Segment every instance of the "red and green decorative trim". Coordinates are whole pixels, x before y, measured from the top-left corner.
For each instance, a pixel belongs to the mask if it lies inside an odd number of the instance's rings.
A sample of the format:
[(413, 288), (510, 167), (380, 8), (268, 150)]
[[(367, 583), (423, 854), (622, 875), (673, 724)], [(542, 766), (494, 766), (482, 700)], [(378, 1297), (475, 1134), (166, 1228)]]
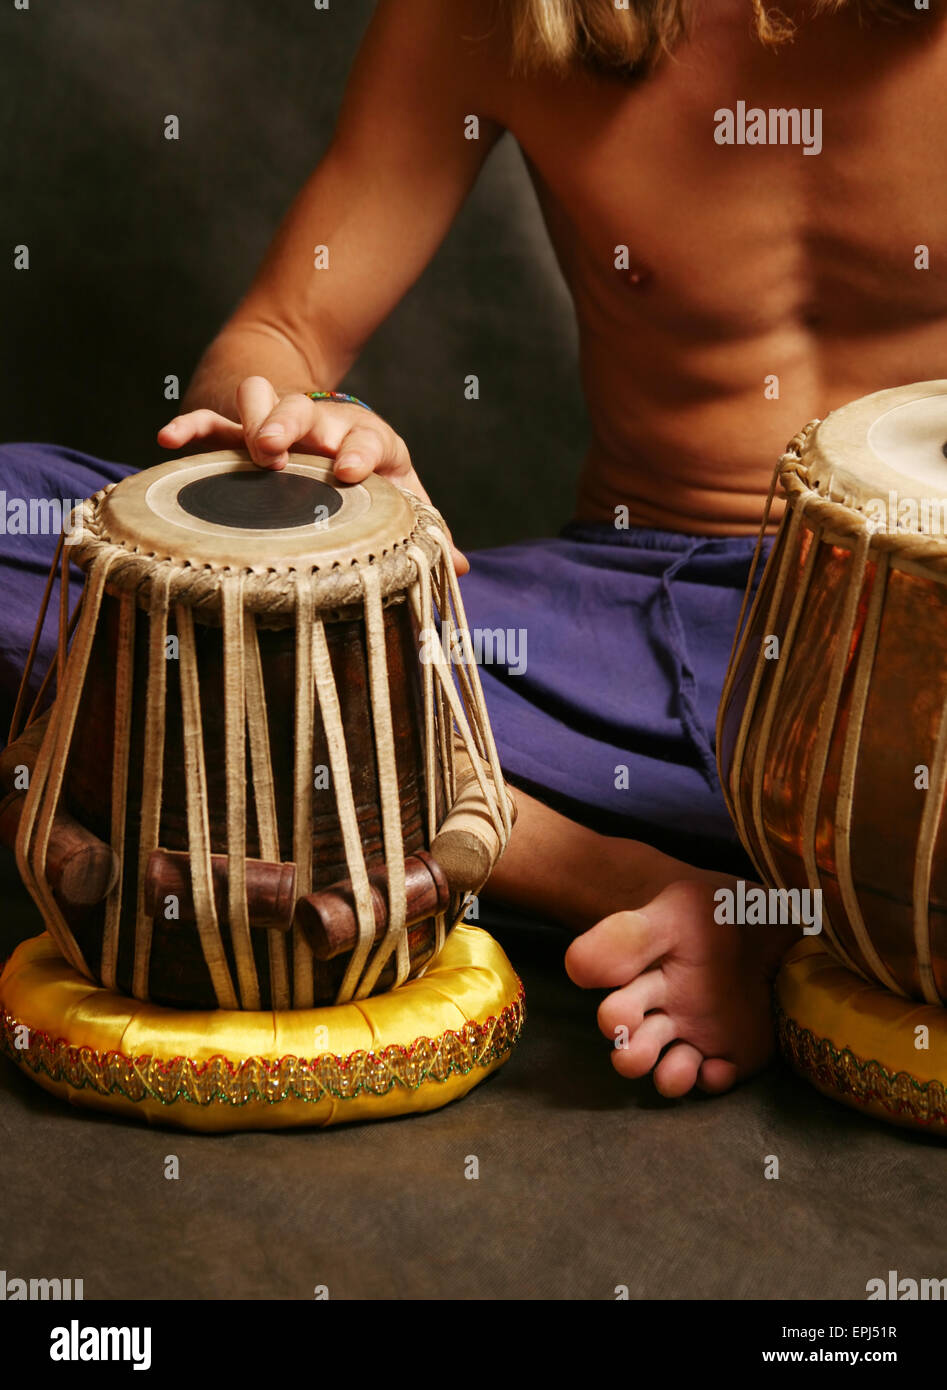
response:
[(794, 1068), (814, 1083), (857, 1105), (879, 1105), (900, 1121), (930, 1128), (947, 1136), (947, 1091), (943, 1082), (935, 1079), (922, 1082), (906, 1071), (891, 1073), (880, 1061), (860, 1059), (849, 1049), (838, 1050), (830, 1040), (819, 1037), (798, 1024), (781, 1009), (777, 1007), (776, 1018), (778, 1039), (782, 1053)]
[(460, 1031), (448, 1030), (436, 1038), (420, 1037), (407, 1046), (393, 1044), (377, 1052), (356, 1051), (344, 1057), (326, 1053), (310, 1059), (288, 1056), (277, 1059), (254, 1056), (237, 1063), (220, 1054), (202, 1062), (183, 1056), (167, 1059), (146, 1055), (133, 1058), (117, 1051), (101, 1053), (26, 1027), (29, 1041), (24, 1049), (15, 1043), (24, 1024), (5, 1011), (0, 1016), (0, 1050), (21, 1066), (78, 1090), (90, 1088), (104, 1095), (119, 1094), (132, 1101), (154, 1100), (169, 1106), (178, 1102), (206, 1106), (217, 1103), (238, 1106), (260, 1101), (271, 1104), (294, 1099), (317, 1103), (328, 1097), (343, 1101), (367, 1093), (381, 1097), (397, 1086), (413, 1092), (428, 1082), (442, 1082), (503, 1059), (518, 1041), (525, 1017), (525, 1000), (522, 988), (515, 1001), (483, 1022), (468, 1021)]

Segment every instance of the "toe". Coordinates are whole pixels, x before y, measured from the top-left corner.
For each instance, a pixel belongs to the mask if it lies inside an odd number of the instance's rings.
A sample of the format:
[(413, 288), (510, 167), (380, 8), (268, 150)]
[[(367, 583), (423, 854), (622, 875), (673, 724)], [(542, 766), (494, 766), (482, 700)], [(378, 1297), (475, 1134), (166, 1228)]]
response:
[(712, 1058), (704, 1061), (700, 1069), (698, 1083), (701, 1089), (711, 1094), (719, 1094), (731, 1088), (736, 1082), (738, 1078), (737, 1068), (735, 1064), (722, 1058)]
[(656, 934), (653, 923), (644, 911), (622, 911), (605, 918), (572, 942), (565, 956), (566, 971), (574, 982), (584, 988), (612, 988), (624, 985), (655, 962), (668, 947), (670, 939), (667, 934)]
[(666, 981), (660, 969), (648, 969), (623, 988), (612, 992), (600, 1005), (597, 1016), (599, 1028), (605, 1036), (617, 1043), (621, 1038), (627, 1043), (631, 1034), (640, 1027), (645, 1017), (650, 1011), (664, 1008), (667, 994)]
[(654, 1074), (655, 1088), (664, 1096), (670, 1098), (678, 1098), (688, 1093), (695, 1085), (703, 1060), (703, 1055), (689, 1043), (681, 1042), (670, 1048), (657, 1065)]
[(643, 1076), (653, 1068), (663, 1048), (676, 1037), (676, 1027), (665, 1013), (649, 1014), (624, 1046), (616, 1045), (612, 1053), (612, 1063), (620, 1074), (631, 1079)]

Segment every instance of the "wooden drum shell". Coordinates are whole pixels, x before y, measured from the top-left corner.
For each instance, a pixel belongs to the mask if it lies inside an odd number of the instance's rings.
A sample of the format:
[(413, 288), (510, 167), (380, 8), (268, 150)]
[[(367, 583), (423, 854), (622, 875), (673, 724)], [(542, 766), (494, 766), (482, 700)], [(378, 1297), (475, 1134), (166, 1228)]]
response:
[(56, 698), (40, 739), (27, 728), (20, 752), (33, 758), (29, 792), (8, 802), (0, 836), (15, 827), (18, 866), (57, 946), (72, 968), (112, 990), (174, 1008), (260, 1011), (348, 1004), (414, 979), (441, 947), (508, 840), (513, 816), (475, 667), (453, 662), (466, 622), (444, 522), (429, 505), (374, 474), (359, 484), (338, 485), (328, 461), (294, 453), (283, 471), (259, 470), (242, 451), (224, 451), (161, 464), (103, 490), (75, 508), (69, 551), (57, 552), (36, 630), (41, 632), (57, 566), (79, 565), (87, 576), (71, 640), (64, 614), (55, 664)]
[[(112, 832), (109, 774), (114, 758), (115, 669), (119, 634), (119, 596), (106, 593), (77, 716), (64, 789), (65, 803), (86, 828), (108, 841)], [(325, 628), (344, 723), (355, 805), (367, 865), (371, 870), (383, 864), (380, 801), (369, 697), (365, 627), (359, 616), (338, 618)], [(384, 610), (385, 639), (405, 854), (424, 848), (426, 815), (417, 632), (408, 604), (403, 599), (390, 602)], [(258, 635), (266, 699), (281, 859), (293, 860), (293, 784), (296, 668), (294, 627), (259, 629)], [(227, 854), (223, 668), (224, 656), (222, 628), (195, 622), (211, 853)], [(196, 1008), (215, 1006), (215, 996), (195, 925), (154, 917), (148, 995), (154, 1002)], [(187, 851), (188, 833), (184, 788), (183, 724), (177, 660), (167, 660), (166, 721), (160, 843), (164, 849)], [(318, 888), (346, 878), (348, 873), (331, 774), (313, 788), (313, 885)], [(138, 813), (142, 800), (145, 700), (132, 703), (125, 853), (128, 867), (137, 863)], [(117, 985), (124, 993), (132, 993), (136, 873), (126, 873), (118, 956)], [(105, 907), (66, 911), (68, 919), (90, 967), (97, 973)], [(315, 1003), (333, 1001), (349, 955), (314, 964)], [(148, 617), (139, 607), (135, 623), (133, 689), (144, 693), (148, 671)], [(413, 973), (434, 952), (435, 922), (430, 918), (408, 929)], [(270, 1007), (267, 931), (253, 930), (251, 935), (263, 1007)], [(247, 858), (260, 857), (250, 763), (247, 751)], [(313, 769), (330, 767), (325, 733), (316, 701), (313, 734)], [(389, 987), (395, 974), (392, 960), (379, 977), (376, 991)], [(228, 932), (221, 932), (231, 971), (236, 970)], [(438, 818), (443, 814), (443, 787), (438, 779)], [(175, 635), (173, 609), (167, 632)], [(292, 983), (292, 953), (287, 963)]]

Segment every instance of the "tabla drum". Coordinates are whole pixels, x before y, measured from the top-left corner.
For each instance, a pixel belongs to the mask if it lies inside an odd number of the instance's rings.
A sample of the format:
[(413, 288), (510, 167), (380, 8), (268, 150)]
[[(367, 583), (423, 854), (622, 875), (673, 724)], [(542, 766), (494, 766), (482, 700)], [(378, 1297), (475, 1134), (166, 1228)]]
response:
[(717, 740), (721, 780), (742, 842), (769, 887), (821, 894), (823, 935), (795, 948), (779, 979), (781, 1037), (795, 1064), (829, 1092), (891, 1118), (947, 1131), (944, 1083), (947, 1078), (947, 824), (943, 808), (947, 791), (947, 381), (934, 381), (874, 393), (809, 424), (792, 440), (774, 478), (787, 503), (756, 594), (752, 575), (720, 705)]
[[(59, 554), (86, 572), (72, 643), (62, 609), (55, 703), (2, 755), (0, 777), (18, 760), (30, 767), (29, 792), (5, 798), (0, 813), (16, 820), (18, 865), (59, 953), (73, 973), (108, 993), (119, 1014), (131, 998), (186, 1020), (190, 1035), (219, 1031), (236, 1012), (261, 1018), (270, 1044), (274, 1013), (333, 1014), (336, 1031), (361, 1027), (371, 1006), (395, 990), (408, 1028), (417, 1013), (422, 975), (441, 967), (446, 939), (506, 843), (513, 818), (469, 645), (447, 537), (439, 515), (412, 495), (373, 475), (354, 487), (337, 484), (324, 460), (296, 454), (281, 472), (261, 471), (243, 454), (226, 452), (179, 460), (133, 475), (83, 503)], [(514, 1036), (522, 1007), (493, 969), (489, 1016)], [(430, 1024), (432, 998), (447, 1000), (446, 1020), (454, 1030), (465, 1016), (440, 975), (421, 1012)], [(499, 949), (483, 932), (461, 928), (485, 952), (494, 968)]]

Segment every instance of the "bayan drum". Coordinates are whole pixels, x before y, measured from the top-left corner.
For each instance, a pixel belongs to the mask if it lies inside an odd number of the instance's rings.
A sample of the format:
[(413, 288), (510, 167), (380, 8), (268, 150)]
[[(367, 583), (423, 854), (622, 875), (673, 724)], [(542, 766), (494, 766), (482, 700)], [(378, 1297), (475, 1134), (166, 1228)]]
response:
[[(1, 756), (0, 775), (9, 790), (15, 767), (28, 769), (29, 792), (12, 789), (0, 807), (0, 835), (16, 826), (18, 864), (70, 980), (99, 985), (101, 1006), (123, 1039), (133, 998), (152, 1031), (163, 1021), (187, 1060), (194, 1062), (193, 1040), (264, 1024), (259, 1037), (272, 1045), (274, 1016), (291, 1015), (296, 1038), (312, 1036), (330, 1014), (335, 1035), (352, 1038), (386, 992), (395, 991), (405, 1029), (422, 998), (421, 1022), (430, 1026), (434, 995), (448, 1001), (445, 1024), (471, 1025), (470, 1004), (492, 1024), (487, 1051), (466, 1055), (467, 1071), (504, 1059), (522, 1019), (519, 988), (495, 942), (469, 927), (456, 954), (466, 1003), (451, 1005), (444, 942), (507, 842), (512, 815), (469, 646), (447, 535), (436, 511), (374, 475), (354, 487), (337, 484), (324, 461), (296, 454), (279, 473), (259, 469), (243, 454), (226, 452), (183, 459), (141, 472), (95, 495), (79, 508), (60, 552), (64, 579), (71, 560), (86, 573), (70, 647), (62, 582), (56, 700)], [(49, 950), (12, 960), (0, 986), (11, 1028), (10, 990), (29, 1004), (29, 979), (49, 981)], [(307, 1071), (306, 1085), (285, 1095), (317, 1101), (322, 1093)], [(226, 1042), (221, 1055), (239, 1069), (251, 1060)], [(185, 1097), (205, 1105), (192, 1069)], [(262, 1082), (240, 1101), (274, 1099)], [(470, 985), (480, 955), (485, 994)], [(439, 972), (436, 990), (422, 988), (427, 971)], [(44, 1058), (55, 1043), (44, 1025)]]
[(947, 818), (947, 382), (936, 381), (874, 393), (808, 425), (792, 440), (777, 469), (769, 502), (780, 484), (787, 504), (755, 598), (751, 576), (720, 706), (717, 741), (721, 779), (738, 832), (763, 881), (772, 887), (820, 894), (824, 945), (810, 940), (790, 953), (777, 986), (781, 1042), (796, 1066), (830, 1094), (899, 1121), (947, 1132)]

